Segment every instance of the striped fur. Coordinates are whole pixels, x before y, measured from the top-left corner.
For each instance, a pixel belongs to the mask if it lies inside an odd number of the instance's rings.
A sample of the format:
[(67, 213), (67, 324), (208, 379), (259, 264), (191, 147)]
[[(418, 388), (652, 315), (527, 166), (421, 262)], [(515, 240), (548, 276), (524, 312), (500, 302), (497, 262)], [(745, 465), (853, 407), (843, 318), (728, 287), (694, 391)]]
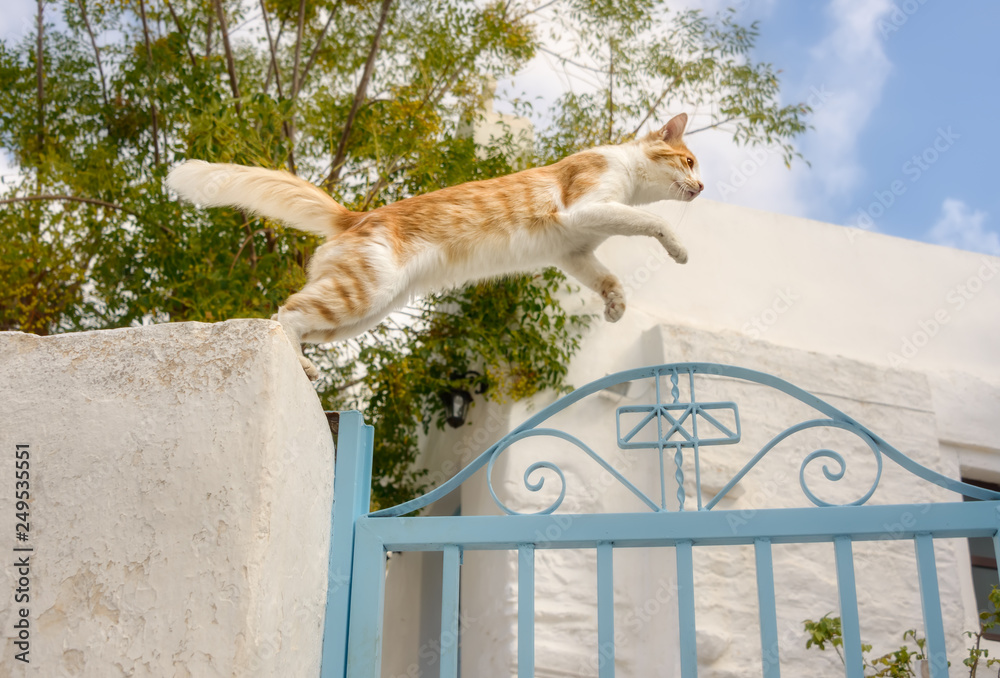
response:
[(663, 218), (633, 206), (665, 199), (692, 201), (703, 189), (696, 160), (682, 139), (688, 116), (681, 113), (659, 130), (637, 141), (580, 152), (553, 164), (490, 180), (471, 182), (407, 199), (366, 212), (350, 212), (318, 188), (286, 172), (191, 160), (173, 169), (166, 182), (185, 199), (203, 206), (234, 206), (328, 238), (309, 262), (307, 286), (289, 298), (276, 314), (310, 378), (317, 378), (316, 368), (301, 353), (301, 341), (319, 343), (348, 338), (368, 330), (415, 295), (478, 280), (555, 265), (603, 297), (606, 319), (615, 323), (625, 311), (622, 283), (593, 256), (597, 246), (611, 235), (642, 235), (654, 237), (679, 264), (687, 262), (687, 253)]

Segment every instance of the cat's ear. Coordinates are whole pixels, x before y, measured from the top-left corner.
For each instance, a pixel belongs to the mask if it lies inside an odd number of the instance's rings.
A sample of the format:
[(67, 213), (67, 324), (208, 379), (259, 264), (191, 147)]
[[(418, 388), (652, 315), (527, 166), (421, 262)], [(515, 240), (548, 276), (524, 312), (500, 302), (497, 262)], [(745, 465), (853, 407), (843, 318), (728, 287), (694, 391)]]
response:
[(687, 124), (688, 118), (686, 113), (681, 113), (670, 120), (658, 133), (661, 139), (667, 143), (673, 143), (681, 140)]

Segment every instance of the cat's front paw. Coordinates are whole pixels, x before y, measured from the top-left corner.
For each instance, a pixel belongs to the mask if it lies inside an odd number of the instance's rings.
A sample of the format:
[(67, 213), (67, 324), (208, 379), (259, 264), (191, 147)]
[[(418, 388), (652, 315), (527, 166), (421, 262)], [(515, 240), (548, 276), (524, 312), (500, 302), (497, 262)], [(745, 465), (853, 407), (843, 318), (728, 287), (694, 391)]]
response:
[(298, 357), (307, 377), (312, 381), (318, 379), (319, 374), (318, 370), (312, 362), (307, 358), (303, 356)]
[(613, 292), (607, 297), (604, 313), (605, 319), (610, 322), (617, 322), (624, 314), (626, 306), (624, 297), (619, 294)]
[(679, 264), (683, 264), (687, 263), (688, 259), (688, 254), (686, 249), (678, 245), (674, 250), (670, 252), (671, 257)]

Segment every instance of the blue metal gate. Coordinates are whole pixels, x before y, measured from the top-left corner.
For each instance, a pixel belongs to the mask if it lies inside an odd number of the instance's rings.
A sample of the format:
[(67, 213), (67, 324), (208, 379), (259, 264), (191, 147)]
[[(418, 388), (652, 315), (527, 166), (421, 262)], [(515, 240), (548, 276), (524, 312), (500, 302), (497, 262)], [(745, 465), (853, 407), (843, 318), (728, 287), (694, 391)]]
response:
[[(933, 539), (957, 537), (992, 537), (1000, 561), (1000, 494), (949, 479), (921, 465), (836, 408), (784, 380), (752, 370), (710, 363), (681, 363), (624, 371), (582, 387), (529, 418), (433, 492), (393, 508), (369, 514), (372, 432), (358, 412), (341, 412), (336, 468), (330, 572), (322, 673), (323, 677), (380, 678), (386, 558), (389, 551), (440, 551), (443, 556), (440, 677), (458, 677), (458, 643), (443, 640), (459, 638), (459, 586), (463, 551), (508, 549), (518, 553), (517, 676), (534, 677), (534, 566), (536, 549), (595, 549), (597, 556), (599, 678), (614, 677), (613, 550), (636, 547), (673, 547), (676, 558), (681, 677), (697, 677), (695, 598), (693, 551), (699, 546), (743, 544), (754, 546), (762, 655), (761, 676), (780, 677), (772, 544), (824, 542), (833, 543), (844, 641), (845, 670), (848, 678), (862, 678), (863, 666), (853, 550), (854, 542), (891, 539), (912, 541), (915, 550), (931, 678), (944, 678), (949, 672)], [(834, 482), (843, 478), (847, 463), (841, 453), (823, 448), (806, 455), (800, 466), (799, 485), (812, 507), (761, 509), (749, 521), (714, 507), (780, 443), (798, 432), (819, 428), (837, 429), (855, 435), (871, 452), (877, 470), (875, 480), (860, 498), (843, 505), (829, 505), (808, 486), (806, 466), (821, 458), (824, 477)], [(492, 474), (498, 456), (521, 439), (547, 435), (573, 444), (649, 508), (646, 513), (574, 515), (572, 521), (559, 521), (556, 514), (567, 492), (563, 471), (551, 461), (536, 461), (523, 475), (526, 489), (537, 492), (545, 481), (530, 478), (544, 468), (562, 483), (558, 498), (539, 512), (524, 515), (509, 508), (493, 489)], [(703, 380), (726, 384), (754, 384), (771, 388), (804, 404), (812, 415), (771, 437), (713, 497), (702, 497), (701, 458), (705, 447), (737, 444), (743, 437), (739, 408), (733, 400), (698, 400)], [(653, 402), (616, 408), (617, 446), (621, 450), (648, 449), (660, 459), (659, 497), (650, 497), (583, 441), (569, 433), (545, 426), (557, 413), (602, 390), (645, 380), (652, 383)], [(885, 525), (896, 523), (905, 506), (869, 503), (879, 484), (886, 458), (914, 476), (956, 493), (956, 501), (913, 507), (906, 525), (887, 532)], [(507, 515), (432, 517), (415, 514), (455, 489), (485, 466), (495, 503)], [(694, 497), (685, 496), (685, 476), (694, 471)], [(668, 493), (668, 481), (676, 484), (676, 505)], [(963, 503), (961, 495), (981, 500)]]

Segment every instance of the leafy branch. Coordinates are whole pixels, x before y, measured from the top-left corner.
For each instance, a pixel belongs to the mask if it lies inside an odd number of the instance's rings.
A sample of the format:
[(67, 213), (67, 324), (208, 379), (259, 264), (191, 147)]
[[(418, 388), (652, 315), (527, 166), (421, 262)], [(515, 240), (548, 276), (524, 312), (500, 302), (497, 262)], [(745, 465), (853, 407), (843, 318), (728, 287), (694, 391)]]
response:
[[(902, 638), (904, 642), (909, 638), (917, 646), (914, 651), (904, 644), (897, 649), (872, 659), (865, 655), (871, 652), (872, 645), (862, 643), (862, 654), (864, 675), (869, 678), (918, 678), (916, 662), (927, 661), (926, 638), (917, 635), (916, 629), (904, 631)], [(981, 624), (979, 632), (967, 631), (963, 634), (976, 640), (969, 650), (969, 654), (962, 663), (970, 669), (969, 678), (976, 678), (978, 669), (984, 666), (991, 668), (1000, 666), (1000, 658), (989, 658), (989, 650), (980, 647), (984, 633), (1000, 624), (1000, 589), (994, 586), (988, 598), (991, 609), (979, 613)], [(814, 647), (823, 651), (828, 643), (836, 652), (842, 663), (846, 663), (840, 649), (843, 645), (841, 617), (831, 617), (828, 613), (817, 621), (805, 620), (803, 626), (808, 635), (806, 642), (806, 649)], [(996, 676), (1000, 677), (1000, 668)]]
[[(737, 142), (788, 144), (804, 129), (804, 108), (779, 108), (777, 74), (750, 57), (755, 28), (695, 12), (666, 13), (660, 0), (560, 0), (560, 4), (522, 0), (439, 0), (429, 12), (426, 3), (342, 0), (99, 2), (92, 0), (40, 0), (32, 33), (18, 41), (0, 41), (0, 75), (6, 87), (0, 106), (0, 148), (19, 170), (0, 211), (0, 269), (0, 328), (45, 333), (170, 321), (215, 321), (238, 317), (269, 317), (289, 294), (302, 287), (309, 258), (320, 243), (311, 236), (226, 209), (207, 210), (179, 203), (163, 189), (168, 166), (185, 157), (287, 169), (336, 192), (335, 198), (352, 209), (368, 208), (468, 181), (491, 178), (557, 159), (609, 138), (623, 137), (671, 106), (717, 110), (710, 123), (730, 119)], [(454, 371), (478, 371), (490, 403), (567, 389), (566, 370), (589, 318), (561, 307), (567, 284), (555, 270), (425, 297), (367, 334), (335, 345), (308, 349), (327, 370), (319, 392), (327, 407), (360, 407), (378, 427), (373, 494), (380, 506), (409, 499), (423, 481), (413, 463), (429, 429), (444, 421), (440, 395)], [(469, 131), (482, 124), (485, 80), (511, 80), (547, 42), (539, 36), (557, 25), (565, 73), (585, 73), (599, 91), (557, 99), (549, 128), (535, 130), (533, 149), (502, 132), (482, 144)], [(64, 13), (65, 21), (49, 20), (53, 11)]]

